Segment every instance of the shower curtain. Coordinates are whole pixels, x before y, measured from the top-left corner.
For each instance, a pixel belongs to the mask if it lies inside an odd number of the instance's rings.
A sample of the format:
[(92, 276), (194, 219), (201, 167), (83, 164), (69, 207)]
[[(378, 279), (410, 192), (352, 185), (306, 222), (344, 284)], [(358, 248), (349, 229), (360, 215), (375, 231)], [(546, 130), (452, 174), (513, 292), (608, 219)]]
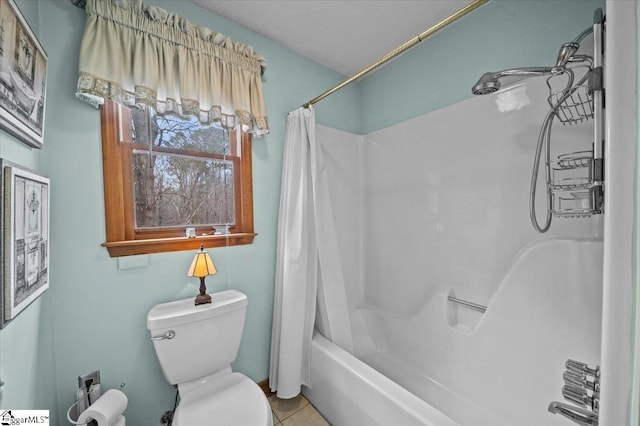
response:
[[(270, 367), (270, 388), (281, 398), (292, 398), (299, 394), (303, 384), (309, 384), (309, 354), (315, 319), (318, 294), (323, 302), (321, 308), (327, 321), (323, 330), (331, 340), (347, 349), (351, 350), (351, 330), (347, 316), (345, 289), (330, 198), (324, 174), (322, 151), (316, 140), (315, 115), (313, 107), (305, 108), (301, 107), (289, 113), (286, 122), (282, 183), (278, 226), (275, 288)], [(328, 307), (336, 311), (327, 313)]]

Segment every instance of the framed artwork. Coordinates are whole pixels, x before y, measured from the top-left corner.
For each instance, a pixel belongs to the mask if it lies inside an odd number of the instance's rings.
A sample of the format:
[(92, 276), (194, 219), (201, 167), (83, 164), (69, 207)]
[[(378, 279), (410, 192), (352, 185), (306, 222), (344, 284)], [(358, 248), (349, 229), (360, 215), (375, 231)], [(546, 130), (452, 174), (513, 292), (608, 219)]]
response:
[(2, 254), (0, 258), (2, 269), (2, 323), (4, 324), (13, 319), (49, 287), (49, 179), (8, 161), (0, 160), (2, 175)]
[(6, 131), (31, 147), (41, 148), (43, 144), (47, 64), (47, 55), (13, 0), (0, 0), (0, 128)]

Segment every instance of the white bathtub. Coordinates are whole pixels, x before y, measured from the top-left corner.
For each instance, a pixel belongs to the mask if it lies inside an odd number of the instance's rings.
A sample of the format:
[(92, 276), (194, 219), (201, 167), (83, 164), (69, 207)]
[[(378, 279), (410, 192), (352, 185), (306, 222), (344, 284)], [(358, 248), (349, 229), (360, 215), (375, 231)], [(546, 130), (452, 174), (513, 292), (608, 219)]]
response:
[(459, 424), (383, 375), (328, 340), (318, 333), (313, 337), (312, 348), (311, 387), (303, 387), (303, 393), (333, 426), (351, 425), (355, 426), (392, 425), (405, 426), (418, 425), (441, 426), (461, 426)]
[(335, 345), (318, 333), (314, 336), (311, 357), (311, 384), (302, 391), (333, 426), (415, 425), (514, 426), (565, 426), (568, 419), (547, 412), (548, 404), (554, 400), (561, 401), (562, 375), (565, 359), (572, 358), (594, 365), (599, 364), (602, 275), (602, 263), (595, 260), (602, 251), (602, 240), (586, 238), (549, 238), (536, 241), (523, 249), (510, 267), (484, 315), (461, 315), (460, 308), (447, 300), (448, 291), (442, 292), (428, 301), (420, 310), (399, 314), (365, 306), (352, 307), (351, 318), (362, 322), (372, 346), (355, 348), (357, 357)]

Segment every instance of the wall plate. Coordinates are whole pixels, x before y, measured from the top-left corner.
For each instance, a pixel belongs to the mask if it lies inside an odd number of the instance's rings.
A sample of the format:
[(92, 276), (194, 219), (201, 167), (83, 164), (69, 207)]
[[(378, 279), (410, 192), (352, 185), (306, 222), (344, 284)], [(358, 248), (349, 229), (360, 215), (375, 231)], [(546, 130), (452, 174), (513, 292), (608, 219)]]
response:
[(79, 388), (84, 389), (88, 392), (90, 386), (94, 384), (100, 384), (100, 370), (96, 370), (86, 374), (78, 376), (78, 382)]

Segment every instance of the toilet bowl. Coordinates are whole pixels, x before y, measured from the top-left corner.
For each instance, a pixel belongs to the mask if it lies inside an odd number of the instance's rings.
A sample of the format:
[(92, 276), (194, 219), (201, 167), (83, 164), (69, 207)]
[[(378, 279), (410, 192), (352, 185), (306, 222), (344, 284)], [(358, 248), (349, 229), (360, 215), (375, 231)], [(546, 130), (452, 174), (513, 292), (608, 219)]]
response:
[(211, 294), (212, 303), (195, 305), (192, 298), (155, 305), (147, 314), (147, 325), (164, 377), (169, 383), (178, 387), (180, 401), (173, 417), (173, 426), (201, 426), (211, 424), (222, 426), (273, 426), (270, 406), (265, 395), (256, 383), (240, 373), (232, 371), (231, 364), (236, 358), (243, 330), (248, 297), (234, 289)]

